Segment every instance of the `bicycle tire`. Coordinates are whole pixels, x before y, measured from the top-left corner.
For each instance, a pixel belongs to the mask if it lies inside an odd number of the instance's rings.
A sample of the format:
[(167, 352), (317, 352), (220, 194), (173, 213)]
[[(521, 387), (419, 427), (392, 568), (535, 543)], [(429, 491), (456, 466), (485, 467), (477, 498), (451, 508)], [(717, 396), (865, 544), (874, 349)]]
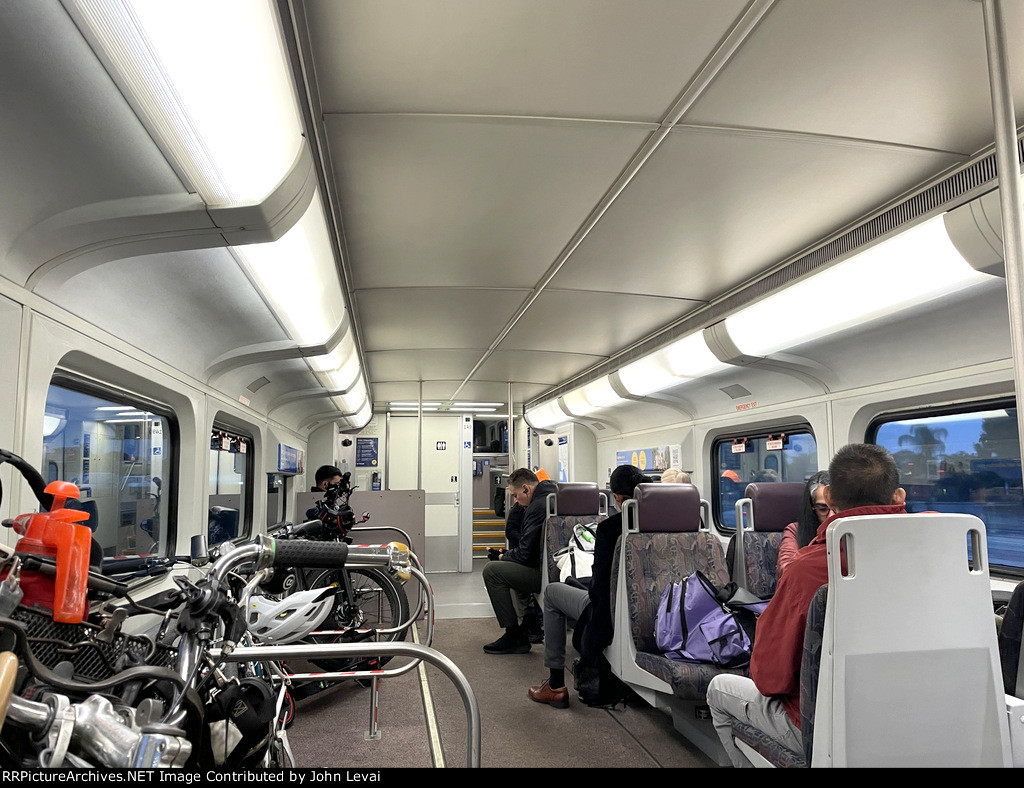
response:
[[(349, 609), (344, 593), (339, 593), (335, 607), (321, 627), (325, 629), (352, 629), (352, 633), (335, 636), (312, 636), (311, 641), (319, 643), (335, 643), (358, 642), (362, 636), (355, 629), (388, 629), (407, 621), (410, 616), (409, 602), (403, 587), (385, 572), (371, 568), (346, 569), (317, 571), (308, 582), (311, 589), (342, 583), (340, 573), (347, 573), (352, 583), (357, 611)], [(313, 664), (327, 672), (378, 669), (388, 662), (391, 657), (355, 657), (347, 659), (310, 659)], [(398, 632), (389, 634), (381, 642), (405, 640), (407, 627)]]

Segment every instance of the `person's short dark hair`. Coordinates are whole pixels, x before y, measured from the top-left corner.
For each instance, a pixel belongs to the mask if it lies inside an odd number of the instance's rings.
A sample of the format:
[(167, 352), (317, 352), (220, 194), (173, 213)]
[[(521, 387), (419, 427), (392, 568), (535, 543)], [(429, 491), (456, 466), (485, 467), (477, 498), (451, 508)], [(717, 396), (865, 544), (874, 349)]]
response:
[(654, 480), (641, 472), (639, 468), (631, 465), (623, 465), (615, 467), (610, 476), (609, 487), (612, 493), (624, 496), (629, 499), (633, 498), (636, 486), (642, 483), (650, 483)]
[(899, 471), (891, 454), (883, 447), (872, 444), (849, 444), (839, 450), (830, 462), (829, 469), (830, 484), (829, 491), (834, 507), (839, 511), (862, 506), (891, 504), (894, 493), (899, 486)]
[(320, 488), (321, 484), (326, 480), (342, 476), (342, 473), (340, 469), (334, 466), (328, 465), (324, 465), (319, 467), (315, 473), (315, 482), (316, 488)]
[(519, 487), (525, 484), (530, 484), (535, 485), (539, 483), (537, 475), (532, 471), (525, 467), (514, 470), (508, 477), (508, 484), (512, 487)]

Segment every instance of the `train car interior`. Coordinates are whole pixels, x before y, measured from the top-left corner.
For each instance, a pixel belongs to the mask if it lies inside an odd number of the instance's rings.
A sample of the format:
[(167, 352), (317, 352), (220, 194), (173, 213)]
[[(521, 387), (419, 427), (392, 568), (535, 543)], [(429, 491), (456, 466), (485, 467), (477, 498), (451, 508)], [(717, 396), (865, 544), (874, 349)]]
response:
[[(1003, 0), (0, 0), (0, 449), (21, 457), (49, 482), (73, 482), (92, 534), (94, 570), (128, 583), (135, 600), (200, 581), (200, 541), (222, 558), (286, 521), (298, 525), (324, 498), (314, 472), (333, 465), (350, 479), (358, 543), (407, 542), (429, 582), (404, 584), (417, 619), (400, 637), (455, 664), (467, 684), (429, 660), (400, 675), (303, 684), (288, 732), (295, 765), (315, 767), (708, 767), (729, 765), (704, 701), (710, 671), (684, 670), (653, 651), (652, 610), (665, 583), (699, 570), (725, 584), (735, 579), (735, 539), (742, 564), (776, 552), (807, 481), (849, 443), (880, 444), (894, 457), (909, 512), (940, 524), (898, 541), (908, 552), (891, 561), (870, 529), (841, 534), (858, 571), (833, 570), (817, 630), (847, 661), (821, 656), (816, 719), (802, 752), (781, 752), (740, 731), (738, 747), (759, 766), (1024, 765), (1023, 687), (1006, 678), (996, 627), (1024, 574), (1024, 489), (1017, 391), (1024, 383), (1024, 221), (1020, 177), (1024, 148), (1024, 3)], [(504, 548), (512, 470), (543, 470), (556, 485), (586, 485), (595, 523), (614, 513), (611, 472), (632, 464), (652, 479), (625, 509), (613, 584), (615, 638), (605, 656), (630, 693), (612, 709), (587, 707), (571, 691), (568, 711), (533, 702), (526, 690), (546, 676), (539, 642), (525, 654), (486, 655), (480, 647), (501, 634), (481, 578), (490, 550)], [(964, 570), (946, 638), (917, 637), (904, 651), (947, 656), (938, 671), (846, 634), (872, 608), (879, 588), (902, 589), (904, 617), (941, 584), (935, 566)], [(10, 462), (0, 462), (0, 520), (39, 510), (38, 496)], [(867, 670), (905, 678), (900, 694), (862, 683)], [(870, 724), (885, 716), (932, 720), (894, 733)], [(669, 490), (657, 480), (670, 466), (688, 473), (692, 486)], [(545, 583), (557, 581), (553, 554), (572, 523), (543, 552)], [(744, 575), (742, 587), (767, 597), (776, 583)], [(0, 540), (8, 554), (25, 534), (4, 526)], [(757, 499), (778, 482), (794, 496)], [(946, 675), (956, 694), (932, 694)], [(834, 585), (856, 573), (856, 590)]]

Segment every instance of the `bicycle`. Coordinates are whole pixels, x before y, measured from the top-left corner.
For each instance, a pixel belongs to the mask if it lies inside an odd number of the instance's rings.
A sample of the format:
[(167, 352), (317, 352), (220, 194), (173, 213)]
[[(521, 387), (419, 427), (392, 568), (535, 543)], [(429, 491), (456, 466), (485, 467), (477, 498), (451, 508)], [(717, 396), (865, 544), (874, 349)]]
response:
[[(288, 569), (276, 572), (261, 586), (264, 591), (284, 598), (293, 593), (323, 588), (338, 588), (332, 609), (324, 622), (324, 629), (308, 637), (308, 641), (316, 643), (349, 643), (377, 639), (387, 642), (404, 641), (411, 620), (409, 600), (397, 574), (373, 568), (352, 567), (329, 569)], [(306, 513), (308, 521), (296, 526), (286, 522), (272, 527), (267, 532), (280, 540), (301, 539), (320, 542), (353, 543), (349, 532), (356, 523), (355, 515), (348, 503), (353, 488), (350, 484), (350, 473), (346, 473), (339, 484), (327, 486), (324, 498)], [(325, 671), (340, 672), (375, 670), (385, 665), (390, 658), (316, 659), (310, 660)], [(366, 522), (370, 515), (364, 512), (360, 522)]]

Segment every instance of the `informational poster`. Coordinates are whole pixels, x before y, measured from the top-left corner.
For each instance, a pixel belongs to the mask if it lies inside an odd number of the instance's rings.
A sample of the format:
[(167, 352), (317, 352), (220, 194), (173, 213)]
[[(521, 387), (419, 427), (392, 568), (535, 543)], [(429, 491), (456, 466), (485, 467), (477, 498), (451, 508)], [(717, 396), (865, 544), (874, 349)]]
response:
[(379, 439), (376, 437), (356, 437), (356, 467), (377, 467), (379, 463)]
[(295, 474), (304, 472), (304, 452), (296, 448), (288, 446), (284, 444), (279, 444), (278, 461), (278, 472)]
[(568, 477), (569, 469), (568, 442), (568, 436), (563, 436), (558, 437), (558, 479), (560, 483), (565, 483), (569, 481)]
[(681, 448), (679, 444), (651, 448), (633, 449), (616, 452), (616, 465), (632, 465), (643, 471), (663, 471), (670, 467), (681, 468)]

